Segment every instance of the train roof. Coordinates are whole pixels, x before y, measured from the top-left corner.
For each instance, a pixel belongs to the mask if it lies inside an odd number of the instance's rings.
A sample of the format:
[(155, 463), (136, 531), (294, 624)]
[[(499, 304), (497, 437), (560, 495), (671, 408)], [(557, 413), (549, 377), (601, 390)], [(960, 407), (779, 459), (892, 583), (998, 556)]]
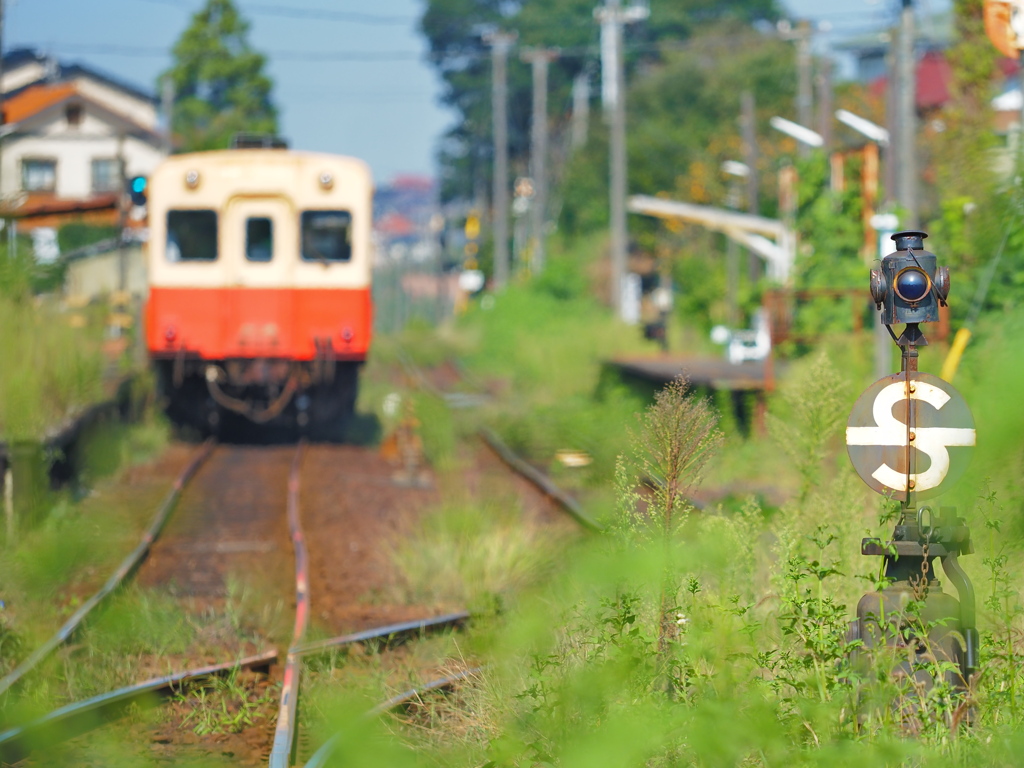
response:
[(302, 160), (345, 164), (358, 169), (370, 176), (370, 166), (362, 159), (350, 156), (277, 148), (244, 148), (206, 151), (171, 155), (164, 160), (159, 167), (194, 164), (198, 162), (206, 164), (213, 160), (222, 165), (247, 164), (257, 160), (263, 163), (284, 163)]

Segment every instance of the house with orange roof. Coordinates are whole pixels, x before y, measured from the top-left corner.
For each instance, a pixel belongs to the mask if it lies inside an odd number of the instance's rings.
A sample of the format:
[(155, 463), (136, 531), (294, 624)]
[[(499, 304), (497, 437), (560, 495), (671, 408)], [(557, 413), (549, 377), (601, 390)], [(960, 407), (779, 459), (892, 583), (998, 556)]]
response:
[(157, 101), (153, 95), (81, 64), (66, 65), (34, 51), (20, 50), (4, 53), (3, 99), (0, 115), (0, 201), (3, 213), (16, 219), (20, 232), (77, 221), (110, 225), (118, 223), (125, 178), (149, 174), (167, 153), (167, 142), (158, 120)]

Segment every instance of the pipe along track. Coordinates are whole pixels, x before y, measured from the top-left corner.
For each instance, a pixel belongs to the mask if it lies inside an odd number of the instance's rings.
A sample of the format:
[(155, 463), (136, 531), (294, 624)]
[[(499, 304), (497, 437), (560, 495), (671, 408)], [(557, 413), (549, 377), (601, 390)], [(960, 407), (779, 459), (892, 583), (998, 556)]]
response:
[(98, 604), (131, 576), (147, 554), (161, 532), (182, 491), (213, 451), (215, 442), (210, 438), (198, 448), (188, 464), (175, 481), (171, 490), (163, 501), (136, 548), (125, 558), (100, 589), (82, 604), (55, 634), (0, 680), (0, 697), (19, 681), (43, 659), (72, 636), (87, 616)]
[(295, 557), (296, 595), (296, 613), (291, 646), (286, 654), (279, 713), (269, 760), (269, 768), (290, 768), (296, 755), (298, 719), (298, 706), (302, 667), (302, 656), (327, 651), (346, 645), (376, 638), (394, 639), (420, 633), (426, 630), (459, 625), (470, 617), (464, 612), (427, 619), (385, 626), (377, 629), (354, 633), (322, 641), (303, 643), (310, 610), (308, 567), (308, 555), (299, 512), (300, 472), (305, 445), (303, 440), (298, 447), (289, 475), (287, 508), (289, 528)]
[(301, 671), (299, 656), (294, 649), (303, 639), (308, 621), (309, 606), (308, 556), (299, 516), (300, 467), (306, 443), (301, 440), (292, 463), (288, 484), (287, 510), (289, 530), (294, 550), (296, 585), (296, 613), (291, 646), (286, 655), (279, 713), (269, 760), (270, 768), (289, 768), (296, 742), (295, 738), (298, 710), (298, 699)]

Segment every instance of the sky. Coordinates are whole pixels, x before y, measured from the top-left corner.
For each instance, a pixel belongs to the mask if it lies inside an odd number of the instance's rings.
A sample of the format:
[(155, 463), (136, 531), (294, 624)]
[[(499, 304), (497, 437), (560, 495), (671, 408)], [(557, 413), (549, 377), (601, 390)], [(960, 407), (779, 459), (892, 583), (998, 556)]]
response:
[[(425, 60), (426, 44), (416, 27), (423, 0), (235, 0), (251, 24), (251, 46), (269, 56), (268, 72), (275, 82), (274, 95), (280, 116), (280, 131), (296, 149), (360, 156), (369, 163), (379, 184), (402, 174), (434, 175), (436, 142), (455, 117), (439, 103), (442, 83)], [(205, 0), (6, 0), (3, 48), (34, 47), (56, 56), (60, 61), (86, 64), (144, 88), (154, 89), (157, 76), (171, 64), (170, 49)], [(831, 25), (832, 30), (819, 33), (815, 46), (822, 52), (838, 37), (865, 33), (891, 25), (898, 12), (899, 0), (785, 0), (784, 5), (794, 18), (811, 18)], [(950, 0), (915, 0), (920, 12), (948, 11)]]

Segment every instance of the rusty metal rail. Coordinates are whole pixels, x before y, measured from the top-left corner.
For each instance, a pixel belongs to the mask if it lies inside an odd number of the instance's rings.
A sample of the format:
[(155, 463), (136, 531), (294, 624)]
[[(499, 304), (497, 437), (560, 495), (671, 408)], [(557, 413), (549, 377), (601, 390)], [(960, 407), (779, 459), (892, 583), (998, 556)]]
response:
[[(229, 673), (236, 669), (267, 670), (280, 658), (277, 649), (270, 649), (262, 653), (240, 659), (179, 672), (145, 681), (66, 705), (28, 723), (0, 732), (0, 764), (14, 763), (25, 758), (40, 744), (49, 745), (70, 739), (102, 726), (118, 717), (132, 704), (156, 704), (156, 697), (165, 697), (183, 684)], [(433, 630), (459, 626), (469, 619), (469, 613), (461, 612), (407, 622), (392, 624), (313, 642), (295, 645), (291, 650), (292, 656), (301, 657), (326, 652), (349, 644), (382, 638), (389, 642)], [(443, 687), (446, 678), (389, 700), (396, 707), (403, 695), (406, 700), (416, 693)]]
[(426, 631), (458, 626), (470, 618), (469, 612), (460, 612), (431, 618), (393, 624), (323, 640), (300, 644), (293, 646), (290, 652), (302, 656), (329, 651), (342, 646), (374, 639), (385, 639), (389, 645), (394, 640), (403, 640)]
[[(482, 667), (475, 667), (455, 674), (437, 679), (420, 686), (396, 695), (379, 704), (365, 714), (367, 718), (379, 715), (397, 708), (428, 692), (450, 688), (459, 682), (482, 671)], [(322, 768), (333, 755), (339, 744), (344, 732), (339, 732), (334, 735), (317, 750), (305, 764), (304, 768)]]
[[(583, 526), (589, 530), (597, 532), (604, 531), (604, 527), (585, 512), (579, 502), (559, 487), (546, 475), (515, 454), (494, 431), (487, 427), (482, 427), (477, 431), (491, 449), (513, 470), (527, 479)], [(410, 377), (416, 381), (423, 390), (442, 400), (451, 408), (462, 408), (482, 404), (490, 399), (485, 394), (449, 393), (441, 390), (431, 382), (405, 351), (399, 348), (398, 353), (399, 362)]]
[(213, 439), (208, 439), (197, 451), (189, 463), (176, 480), (135, 549), (125, 558), (101, 588), (81, 605), (56, 633), (34, 651), (13, 670), (0, 680), (0, 696), (7, 691), (52, 651), (70, 638), (93, 608), (125, 581), (134, 571), (148, 553), (153, 543), (159, 536), (184, 487), (210, 455), (215, 445)]
[(308, 556), (299, 515), (300, 469), (306, 441), (301, 441), (295, 453), (288, 481), (287, 511), (289, 528), (295, 555), (296, 591), (296, 614), (292, 642), (286, 656), (279, 714), (269, 761), (270, 768), (289, 768), (293, 756), (297, 723), (298, 699), (302, 667), (300, 654), (296, 652), (296, 647), (302, 642), (308, 621), (309, 604)]
[(494, 431), (486, 427), (480, 427), (479, 433), (488, 446), (511, 468), (531, 482), (588, 530), (599, 532), (604, 530), (603, 526), (588, 515), (577, 501), (555, 484), (551, 479), (515, 454)]
[(117, 718), (130, 704), (146, 704), (158, 696), (165, 696), (184, 683), (229, 673), (236, 669), (266, 669), (278, 659), (278, 650), (272, 649), (260, 654), (236, 660), (185, 671), (149, 680), (64, 706), (30, 723), (0, 732), (0, 763), (7, 765), (23, 759), (40, 744), (48, 745), (73, 738)]

